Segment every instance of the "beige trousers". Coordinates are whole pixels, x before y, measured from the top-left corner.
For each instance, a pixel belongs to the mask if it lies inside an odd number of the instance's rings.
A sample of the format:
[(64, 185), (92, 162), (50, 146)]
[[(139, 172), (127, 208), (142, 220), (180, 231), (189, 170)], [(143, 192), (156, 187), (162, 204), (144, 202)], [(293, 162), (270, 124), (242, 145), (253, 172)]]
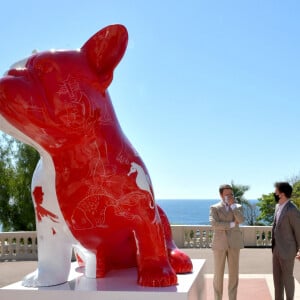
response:
[(237, 300), (237, 292), (239, 276), (239, 259), (240, 249), (229, 248), (226, 250), (213, 250), (214, 256), (214, 278), (213, 283), (215, 300), (222, 300), (223, 290), (223, 283), (225, 264), (227, 258), (228, 265), (228, 278), (229, 276), (228, 285), (228, 294), (229, 300)]

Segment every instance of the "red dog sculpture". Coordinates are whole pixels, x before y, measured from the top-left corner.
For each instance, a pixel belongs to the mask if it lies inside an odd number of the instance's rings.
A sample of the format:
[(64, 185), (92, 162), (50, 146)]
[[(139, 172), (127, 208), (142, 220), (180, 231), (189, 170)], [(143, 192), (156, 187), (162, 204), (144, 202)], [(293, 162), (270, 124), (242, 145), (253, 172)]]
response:
[(32, 192), (36, 211), (39, 261), (37, 271), (27, 276), (22, 283), (26, 286), (44, 286), (60, 284), (67, 281), (70, 268), (71, 250), (75, 247), (85, 267), (85, 274), (89, 277), (103, 277), (110, 269), (137, 266), (139, 285), (160, 287), (177, 284), (177, 273), (192, 272), (192, 263), (188, 256), (176, 248), (172, 240), (170, 225), (164, 213), (155, 203), (152, 185), (145, 165), (122, 131), (115, 115), (107, 89), (112, 80), (114, 69), (122, 58), (127, 46), (128, 37), (126, 28), (121, 25), (112, 25), (101, 30), (92, 37), (77, 51), (53, 51), (37, 53), (22, 62), (16, 64), (0, 81), (0, 128), (13, 136), (34, 147), (39, 151), (41, 158), (32, 180)]

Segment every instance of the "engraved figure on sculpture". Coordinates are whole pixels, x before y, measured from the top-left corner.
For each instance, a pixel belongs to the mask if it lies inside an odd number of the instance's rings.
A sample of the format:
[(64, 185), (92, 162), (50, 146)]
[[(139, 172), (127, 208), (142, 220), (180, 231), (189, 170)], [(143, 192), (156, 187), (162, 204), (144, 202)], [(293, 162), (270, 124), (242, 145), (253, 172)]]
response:
[(69, 51), (48, 51), (34, 54), (30, 57), (14, 65), (0, 81), (0, 129), (37, 149), (41, 156), (32, 180), (32, 189), (37, 221), (38, 251), (38, 269), (24, 279), (23, 284), (27, 286), (49, 286), (66, 282), (69, 274), (72, 250), (74, 246), (88, 278), (102, 277), (113, 268), (126, 268), (137, 266), (139, 284), (146, 286), (168, 286), (177, 284), (177, 273), (192, 272), (192, 263), (188, 256), (176, 248), (172, 238), (170, 226), (166, 215), (155, 203), (153, 189), (147, 169), (142, 160), (123, 133), (116, 117), (107, 89), (113, 79), (113, 71), (125, 53), (128, 39), (127, 31), (123, 25), (112, 25), (101, 30), (89, 39), (79, 50)]

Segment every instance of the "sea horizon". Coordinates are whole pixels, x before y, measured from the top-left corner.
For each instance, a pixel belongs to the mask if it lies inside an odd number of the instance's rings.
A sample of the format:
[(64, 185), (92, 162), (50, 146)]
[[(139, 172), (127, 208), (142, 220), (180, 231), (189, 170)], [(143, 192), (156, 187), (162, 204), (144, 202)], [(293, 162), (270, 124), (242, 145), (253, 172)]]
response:
[[(157, 199), (156, 203), (163, 209), (167, 216), (171, 225), (210, 225), (209, 218), (210, 206), (217, 203), (221, 201), (221, 199)], [(252, 203), (257, 203), (258, 200), (254, 199), (247, 199)]]
[[(194, 198), (188, 199), (189, 198), (184, 199), (178, 198), (174, 199), (168, 198), (162, 199), (156, 199), (156, 203), (163, 209), (167, 216), (171, 225), (210, 225), (209, 218), (209, 214), (210, 206), (219, 202), (222, 199), (204, 199), (206, 198), (198, 199)], [(247, 200), (253, 203), (257, 203), (258, 199), (249, 199)], [(2, 224), (0, 224), (0, 232), (2, 232)]]

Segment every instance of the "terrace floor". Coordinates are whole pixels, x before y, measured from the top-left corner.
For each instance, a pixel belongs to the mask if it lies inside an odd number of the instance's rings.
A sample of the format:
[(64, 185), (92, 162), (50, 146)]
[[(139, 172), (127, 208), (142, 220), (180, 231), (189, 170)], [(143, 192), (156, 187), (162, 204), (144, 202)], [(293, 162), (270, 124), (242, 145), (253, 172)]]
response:
[[(241, 250), (240, 259), (240, 278), (237, 298), (243, 300), (268, 300), (274, 299), (273, 290), (272, 267), (272, 256), (270, 248), (246, 248)], [(2, 287), (21, 280), (23, 276), (35, 270), (37, 263), (36, 261), (23, 261), (21, 262), (0, 262), (0, 287)], [(206, 259), (205, 268), (205, 283), (207, 291), (207, 300), (213, 300), (213, 294), (212, 282), (213, 276), (213, 255), (211, 249), (183, 249), (192, 259)], [(300, 300), (300, 261), (295, 261), (294, 275), (296, 280), (295, 283), (296, 288), (295, 293), (295, 300)], [(227, 300), (227, 266), (225, 267), (224, 292), (223, 299)]]

